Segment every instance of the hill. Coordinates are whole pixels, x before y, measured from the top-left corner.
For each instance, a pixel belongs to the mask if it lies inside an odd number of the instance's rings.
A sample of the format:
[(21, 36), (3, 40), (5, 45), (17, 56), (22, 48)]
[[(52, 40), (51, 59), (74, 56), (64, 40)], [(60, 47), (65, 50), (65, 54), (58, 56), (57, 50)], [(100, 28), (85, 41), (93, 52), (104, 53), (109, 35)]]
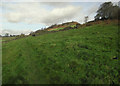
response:
[(82, 25), (77, 22), (71, 21), (73, 22), (67, 22), (62, 24), (58, 24), (57, 26), (57, 24), (53, 25), (49, 26), (51, 27), (45, 28), (42, 30), (38, 30), (30, 34), (31, 35), (41, 35), (53, 32), (64, 31), (64, 30), (75, 29), (79, 26), (80, 26)]
[(115, 21), (109, 21), (105, 22), (101, 21), (99, 23), (93, 22), (92, 22), (87, 25), (83, 25), (83, 27), (79, 27), (78, 29), (72, 29), (65, 31), (60, 31), (53, 33), (45, 34), (38, 36), (32, 37), (34, 36), (30, 36), (23, 38), (11, 41), (7, 43), (3, 43), (2, 50), (3, 59), (2, 60), (2, 65), (3, 71), (2, 69), (3, 84), (85, 84), (120, 84), (120, 70), (119, 55), (118, 57), (119, 51), (120, 51), (118, 47), (120, 44), (118, 40), (119, 39), (118, 34), (119, 34), (118, 25)]
[(48, 31), (57, 31), (63, 29), (67, 27), (73, 27), (73, 28), (77, 26), (75, 25), (81, 25), (77, 22), (71, 21), (73, 22), (69, 22), (57, 25), (56, 24), (51, 26), (46, 29)]

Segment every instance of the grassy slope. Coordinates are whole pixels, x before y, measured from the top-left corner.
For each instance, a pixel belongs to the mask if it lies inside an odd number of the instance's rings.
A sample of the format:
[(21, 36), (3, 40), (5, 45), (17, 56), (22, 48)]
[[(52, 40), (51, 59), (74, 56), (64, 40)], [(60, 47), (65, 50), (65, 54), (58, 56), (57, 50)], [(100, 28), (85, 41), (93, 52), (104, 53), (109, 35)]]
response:
[(2, 37), (2, 39), (3, 43), (5, 41), (9, 41), (15, 39), (17, 37)]
[(36, 84), (47, 83), (45, 84), (54, 83), (73, 83), (77, 84), (78, 83), (91, 83), (93, 84), (98, 83), (102, 84), (107, 83), (113, 83), (120, 84), (119, 80), (120, 78), (118, 70), (120, 70), (119, 66), (118, 59), (112, 59), (112, 58), (117, 56), (118, 54), (118, 48), (117, 44), (118, 40), (118, 29), (117, 25), (112, 24), (106, 25), (104, 25), (100, 24), (102, 25), (95, 25), (80, 29), (72, 29), (68, 31), (64, 31), (53, 33), (43, 35), (34, 37), (29, 37), (12, 41), (11, 41), (7, 43), (3, 43), (3, 83), (15, 83), (13, 84), (22, 83)]

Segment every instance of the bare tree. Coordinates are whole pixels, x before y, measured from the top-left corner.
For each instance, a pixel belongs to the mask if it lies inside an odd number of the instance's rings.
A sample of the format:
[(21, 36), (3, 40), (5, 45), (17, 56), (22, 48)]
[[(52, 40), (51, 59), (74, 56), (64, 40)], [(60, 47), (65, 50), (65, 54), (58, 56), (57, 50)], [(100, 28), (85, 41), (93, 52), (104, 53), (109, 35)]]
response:
[(5, 37), (8, 37), (9, 35), (9, 33), (5, 33)]
[(25, 34), (21, 33), (20, 37), (25, 37)]
[(86, 23), (88, 20), (88, 16), (86, 16), (84, 22)]
[(10, 37), (13, 37), (13, 35), (10, 35)]
[(29, 35), (32, 35), (34, 32), (32, 30)]

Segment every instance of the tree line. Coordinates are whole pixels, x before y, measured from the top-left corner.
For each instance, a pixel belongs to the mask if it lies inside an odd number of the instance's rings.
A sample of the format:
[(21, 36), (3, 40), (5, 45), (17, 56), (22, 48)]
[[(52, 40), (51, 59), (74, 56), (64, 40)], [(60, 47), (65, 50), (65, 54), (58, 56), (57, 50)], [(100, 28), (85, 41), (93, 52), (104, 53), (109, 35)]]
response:
[[(95, 16), (95, 20), (99, 20), (102, 19), (100, 20), (109, 19), (120, 19), (120, 7), (116, 5), (112, 5), (114, 4), (111, 2), (106, 2), (102, 4), (101, 4), (98, 10), (97, 11), (97, 15)], [(120, 2), (119, 1), (119, 3), (120, 3)]]
[[(120, 2), (118, 2), (118, 6), (113, 4), (112, 2), (104, 2), (106, 3), (101, 4), (98, 9), (96, 13), (97, 13), (95, 17), (94, 16), (94, 20), (101, 20), (114, 19), (120, 19), (120, 6), (119, 8)], [(84, 19), (85, 24), (87, 22), (89, 17), (87, 15)]]

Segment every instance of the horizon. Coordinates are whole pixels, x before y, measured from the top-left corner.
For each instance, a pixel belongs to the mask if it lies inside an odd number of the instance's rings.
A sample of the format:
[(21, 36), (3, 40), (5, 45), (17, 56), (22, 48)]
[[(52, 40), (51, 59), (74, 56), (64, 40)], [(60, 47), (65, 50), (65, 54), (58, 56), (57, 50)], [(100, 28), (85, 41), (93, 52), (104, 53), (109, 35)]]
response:
[[(42, 28), (46, 28), (54, 24), (59, 24), (67, 22), (75, 21), (81, 24), (85, 23), (84, 22), (84, 17), (89, 16), (88, 21), (90, 21), (94, 20), (94, 16), (96, 15), (96, 11), (97, 11), (99, 7), (103, 2), (2, 2), (2, 4), (0, 6), (0, 19), (2, 19), (2, 25), (0, 25), (0, 27), (2, 30), (0, 34), (3, 36), (6, 33), (8, 33), (12, 35), (20, 35), (22, 33), (27, 35), (32, 31), (40, 30)], [(116, 4), (115, 2), (114, 4)]]

